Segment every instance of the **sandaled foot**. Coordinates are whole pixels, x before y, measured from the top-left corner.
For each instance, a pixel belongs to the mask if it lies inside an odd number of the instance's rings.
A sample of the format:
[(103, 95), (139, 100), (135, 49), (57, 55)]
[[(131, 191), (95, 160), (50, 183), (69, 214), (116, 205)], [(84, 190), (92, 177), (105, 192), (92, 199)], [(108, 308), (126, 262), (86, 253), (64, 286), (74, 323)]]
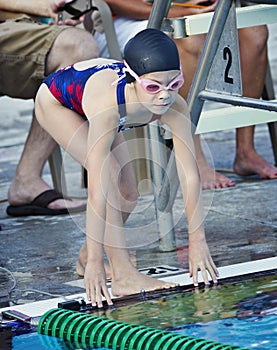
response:
[(41, 193), (30, 203), (23, 204), (17, 205), (9, 205), (6, 210), (8, 215), (18, 217), (22, 216), (45, 215), (53, 216), (56, 215), (63, 215), (71, 213), (76, 213), (84, 211), (86, 208), (86, 204), (79, 202), (74, 202), (70, 199), (65, 197), (60, 193), (54, 190), (46, 190)]

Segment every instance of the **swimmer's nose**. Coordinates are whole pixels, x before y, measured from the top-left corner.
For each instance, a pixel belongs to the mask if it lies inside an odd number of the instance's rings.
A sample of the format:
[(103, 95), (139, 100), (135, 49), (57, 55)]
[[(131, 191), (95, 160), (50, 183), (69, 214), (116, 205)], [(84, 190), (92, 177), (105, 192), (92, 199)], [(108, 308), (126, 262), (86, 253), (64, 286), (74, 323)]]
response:
[(161, 90), (159, 93), (159, 99), (163, 99), (164, 100), (169, 99), (170, 95), (170, 91), (168, 90)]

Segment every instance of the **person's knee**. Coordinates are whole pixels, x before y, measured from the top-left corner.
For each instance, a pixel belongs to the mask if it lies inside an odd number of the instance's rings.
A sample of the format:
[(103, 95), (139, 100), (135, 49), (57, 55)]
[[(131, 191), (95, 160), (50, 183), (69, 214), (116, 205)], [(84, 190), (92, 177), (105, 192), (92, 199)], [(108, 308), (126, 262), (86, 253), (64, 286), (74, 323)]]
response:
[(253, 26), (255, 27), (251, 27), (240, 29), (239, 32), (239, 40), (241, 53), (244, 54), (244, 52), (247, 54), (251, 53), (252, 56), (257, 56), (264, 52), (267, 48), (268, 32), (268, 28), (265, 26)]
[(257, 48), (258, 52), (261, 52), (267, 49), (268, 34), (268, 30), (266, 26), (261, 26), (257, 27), (253, 27), (256, 28), (256, 34), (253, 39), (254, 40), (256, 41)]
[(79, 61), (99, 57), (99, 52), (98, 45), (92, 34), (82, 29), (78, 28), (74, 28), (74, 31), (73, 31), (67, 35), (66, 39), (63, 44), (67, 52), (72, 52), (73, 58), (77, 61)]
[(198, 61), (199, 57), (200, 57), (205, 40), (206, 36), (204, 35), (195, 35), (197, 36), (193, 36), (182, 39), (176, 39), (175, 42), (178, 48), (179, 54), (181, 58), (181, 61), (185, 60), (189, 57), (190, 60), (194, 56), (194, 60)]
[(97, 43), (93, 36), (88, 32), (79, 28), (73, 27), (65, 30), (60, 33), (56, 39), (47, 58), (46, 71), (47, 74), (58, 68), (81, 61), (93, 58), (99, 57), (99, 51)]

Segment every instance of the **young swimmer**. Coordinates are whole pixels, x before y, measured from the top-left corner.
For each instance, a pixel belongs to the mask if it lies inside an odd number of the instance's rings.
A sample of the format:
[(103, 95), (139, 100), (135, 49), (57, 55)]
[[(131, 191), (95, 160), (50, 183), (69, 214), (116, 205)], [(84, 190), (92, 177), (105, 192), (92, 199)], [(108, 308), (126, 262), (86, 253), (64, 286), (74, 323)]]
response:
[(170, 287), (174, 285), (141, 274), (131, 263), (124, 241), (123, 225), (135, 205), (137, 197), (136, 185), (130, 162), (126, 144), (121, 131), (129, 128), (142, 126), (156, 120), (167, 125), (172, 133), (177, 166), (189, 228), (189, 269), (194, 285), (198, 285), (198, 270), (200, 270), (205, 284), (209, 283), (208, 273), (215, 283), (218, 273), (207, 246), (204, 229), (204, 216), (201, 203), (201, 187), (196, 163), (188, 108), (183, 98), (178, 95), (178, 90), (184, 82), (177, 49), (175, 43), (163, 32), (153, 29), (147, 29), (139, 33), (126, 44), (124, 51), (124, 62), (119, 62), (109, 59), (94, 59), (78, 63), (55, 72), (45, 79), (38, 92), (36, 99), (36, 113), (38, 121), (52, 136), (57, 142), (88, 170), (88, 195), (86, 227), (86, 242), (79, 254), (79, 271), (83, 268), (87, 295), (93, 306), (102, 307), (102, 295), (106, 298), (108, 304), (113, 304), (106, 283), (106, 274), (104, 264), (104, 248), (108, 258), (112, 280), (112, 295), (117, 296), (139, 293), (142, 289), (146, 291)]

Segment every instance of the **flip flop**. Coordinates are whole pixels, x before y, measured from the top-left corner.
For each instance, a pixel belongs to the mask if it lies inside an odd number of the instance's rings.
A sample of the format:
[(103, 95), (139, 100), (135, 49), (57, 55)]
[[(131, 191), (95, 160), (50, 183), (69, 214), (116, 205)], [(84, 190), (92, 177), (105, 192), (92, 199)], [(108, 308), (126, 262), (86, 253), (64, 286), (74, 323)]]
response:
[[(60, 21), (64, 21), (63, 14), (63, 12), (67, 12), (69, 14), (73, 16), (68, 18), (67, 19), (77, 20), (78, 19), (85, 14), (91, 11), (96, 10), (98, 8), (92, 5), (92, 0), (81, 1), (75, 0), (70, 1), (72, 2), (67, 3), (62, 7), (58, 9), (58, 20)], [(76, 6), (71, 6), (76, 3)], [(84, 2), (85, 3), (87, 4), (85, 6)]]
[(18, 206), (13, 206), (11, 205), (7, 207), (6, 211), (8, 215), (16, 217), (24, 216), (47, 215), (51, 216), (58, 215), (62, 215), (74, 213), (78, 213), (84, 211), (86, 208), (86, 204), (83, 204), (78, 207), (72, 208), (66, 208), (56, 209), (48, 208), (48, 205), (52, 202), (58, 199), (64, 199), (71, 200), (55, 190), (51, 189), (52, 190), (47, 190), (43, 192), (39, 195), (29, 204), (22, 205)]

